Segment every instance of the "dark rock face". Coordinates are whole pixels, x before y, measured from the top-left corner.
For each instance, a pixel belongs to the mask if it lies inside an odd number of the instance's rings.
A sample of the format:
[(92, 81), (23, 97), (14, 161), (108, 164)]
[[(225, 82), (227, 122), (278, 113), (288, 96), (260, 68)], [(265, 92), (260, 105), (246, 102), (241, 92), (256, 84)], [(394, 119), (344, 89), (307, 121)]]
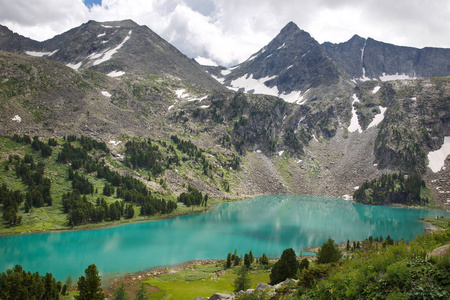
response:
[(225, 76), (225, 84), (231, 84), (232, 81), (244, 76), (251, 77), (255, 79), (267, 78), (264, 84), (269, 88), (277, 87), (280, 94), (288, 94), (294, 91), (303, 91), (323, 85), (329, 85), (338, 83), (342, 75), (337, 66), (325, 53), (319, 43), (315, 40), (306, 32), (298, 28), (295, 24), (291, 22), (285, 26), (275, 38), (270, 43), (255, 54), (232, 70), (231, 73)]
[(420, 78), (439, 76), (446, 76), (450, 75), (450, 49), (432, 48), (419, 49), (410, 47), (403, 47), (377, 41), (371, 38), (365, 39), (355, 35), (349, 41), (338, 44), (334, 44), (326, 42), (322, 46), (326, 53), (331, 58), (351, 77), (355, 79), (371, 79), (380, 80), (390, 79), (385, 75), (405, 75), (405, 77)]
[(0, 51), (19, 52), (23, 52), (27, 50), (37, 49), (39, 46), (39, 42), (29, 39), (11, 31), (5, 26), (0, 25)]
[(145, 26), (141, 26), (130, 20), (113, 22), (102, 22), (90, 21), (53, 38), (40, 43), (20, 36), (11, 32), (5, 27), (0, 28), (0, 32), (4, 33), (0, 37), (0, 49), (5, 51), (16, 52), (37, 51), (51, 53), (43, 56), (47, 58), (57, 60), (74, 68), (89, 68), (107, 74), (114, 72), (132, 73), (136, 75), (171, 75), (189, 81), (209, 90), (224, 90), (223, 86), (209, 76), (198, 63), (190, 59)]

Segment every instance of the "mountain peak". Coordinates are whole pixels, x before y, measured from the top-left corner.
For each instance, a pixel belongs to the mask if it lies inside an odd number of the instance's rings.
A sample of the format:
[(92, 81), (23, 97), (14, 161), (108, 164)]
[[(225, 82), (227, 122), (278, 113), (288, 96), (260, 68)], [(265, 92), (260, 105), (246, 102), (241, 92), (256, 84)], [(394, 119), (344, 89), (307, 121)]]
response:
[(300, 31), (301, 29), (292, 21), (291, 21), (283, 27), (281, 31), (281, 32), (286, 31)]

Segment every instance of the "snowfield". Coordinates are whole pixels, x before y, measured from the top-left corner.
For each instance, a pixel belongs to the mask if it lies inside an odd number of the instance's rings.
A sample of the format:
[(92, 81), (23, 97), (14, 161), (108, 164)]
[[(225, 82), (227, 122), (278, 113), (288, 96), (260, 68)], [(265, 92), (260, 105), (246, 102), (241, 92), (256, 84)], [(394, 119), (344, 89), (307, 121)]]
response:
[(254, 79), (252, 73), (250, 76), (247, 74), (237, 79), (233, 80), (228, 88), (235, 91), (242, 89), (247, 93), (254, 94), (264, 94), (278, 97), (282, 99), (287, 102), (296, 104), (301, 105), (305, 103), (304, 96), (308, 91), (304, 93), (300, 91), (294, 91), (288, 94), (284, 93), (280, 93), (277, 86), (269, 87), (265, 85), (266, 82), (273, 79), (277, 77), (277, 75), (264, 77), (259, 79)]
[(59, 49), (56, 50), (52, 52), (41, 52), (29, 51), (25, 51), (25, 52), (27, 55), (37, 57), (50, 56), (54, 55)]
[(87, 57), (92, 60), (96, 59), (93, 63), (94, 66), (105, 62), (111, 59), (114, 54), (130, 39), (132, 32), (132, 30), (130, 30), (127, 37), (122, 41), (119, 45), (112, 49), (108, 49), (100, 53), (94, 53)]
[(373, 90), (372, 93), (375, 94), (379, 91), (381, 87), (380, 86), (376, 86)]
[(355, 103), (360, 102), (356, 95), (356, 94), (353, 95), (352, 110), (352, 116), (350, 126), (349, 125), (348, 130), (349, 132), (353, 132), (358, 131), (360, 134), (362, 131), (362, 129), (359, 123), (358, 119), (357, 112), (354, 106)]
[(442, 146), (439, 150), (433, 151), (428, 153), (428, 158), (429, 162), (428, 166), (434, 173), (438, 172), (443, 169), (445, 169), (445, 161), (448, 155), (450, 155), (450, 136), (448, 136), (444, 138), (444, 142)]
[(108, 72), (107, 76), (112, 77), (119, 77), (124, 75), (126, 73), (122, 71), (113, 71), (109, 73)]
[(386, 113), (387, 108), (380, 106), (379, 105), (380, 112), (381, 110), (380, 114), (375, 115), (373, 120), (372, 121), (369, 125), (367, 129), (373, 127), (377, 126), (382, 120), (383, 122), (385, 111)]
[(70, 63), (66, 65), (66, 66), (71, 68), (75, 70), (77, 70), (81, 67), (82, 63), (83, 62), (80, 62), (76, 64), (70, 64)]

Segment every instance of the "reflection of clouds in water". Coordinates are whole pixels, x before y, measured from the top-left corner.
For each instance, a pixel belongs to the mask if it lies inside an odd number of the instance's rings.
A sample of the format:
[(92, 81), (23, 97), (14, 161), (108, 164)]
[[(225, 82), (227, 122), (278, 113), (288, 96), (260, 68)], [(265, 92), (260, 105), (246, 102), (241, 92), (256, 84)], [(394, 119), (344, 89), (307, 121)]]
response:
[(119, 238), (117, 235), (113, 236), (113, 237), (106, 240), (103, 247), (103, 252), (108, 252), (115, 251), (117, 248), (119, 244)]

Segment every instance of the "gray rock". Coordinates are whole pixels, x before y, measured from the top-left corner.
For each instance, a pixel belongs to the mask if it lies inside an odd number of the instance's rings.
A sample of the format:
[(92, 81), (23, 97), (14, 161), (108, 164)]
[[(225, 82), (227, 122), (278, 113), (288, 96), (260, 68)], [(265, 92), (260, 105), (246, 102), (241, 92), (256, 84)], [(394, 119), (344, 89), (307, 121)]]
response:
[(233, 295), (226, 294), (220, 293), (216, 293), (212, 295), (209, 299), (210, 300), (226, 300), (235, 298), (233, 296)]
[(410, 47), (403, 47), (377, 41), (371, 38), (365, 39), (355, 35), (349, 41), (339, 44), (325, 43), (321, 46), (331, 58), (353, 78), (360, 78), (364, 76), (375, 79), (379, 78), (385, 74), (389, 75), (404, 74), (414, 77), (422, 77), (445, 76), (450, 75), (450, 69), (448, 68), (450, 59), (450, 49), (430, 48), (419, 49)]
[(269, 285), (270, 284), (263, 283), (259, 282), (261, 283), (258, 283), (255, 290), (258, 291), (262, 291), (266, 290), (273, 289), (273, 286)]

